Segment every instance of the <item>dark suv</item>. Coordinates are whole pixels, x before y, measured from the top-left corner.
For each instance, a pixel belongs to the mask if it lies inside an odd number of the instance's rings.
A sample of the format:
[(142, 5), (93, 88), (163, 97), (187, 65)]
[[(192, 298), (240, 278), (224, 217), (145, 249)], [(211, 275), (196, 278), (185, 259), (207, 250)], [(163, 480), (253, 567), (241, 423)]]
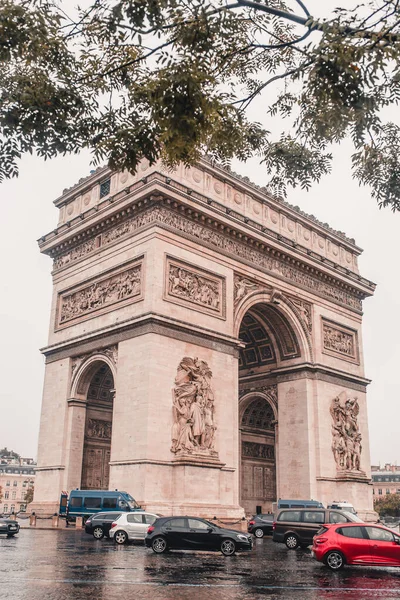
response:
[(234, 554), (236, 550), (251, 550), (252, 546), (252, 538), (247, 534), (238, 531), (221, 528), (215, 524), (200, 518), (186, 517), (166, 517), (158, 518), (148, 529), (145, 539), (145, 545), (152, 548), (155, 553), (162, 553), (170, 549), (213, 550), (219, 550), (226, 556), (230, 556)]
[(299, 546), (306, 547), (312, 543), (314, 535), (317, 533), (323, 524), (332, 524), (352, 522), (362, 523), (363, 521), (357, 516), (353, 514), (337, 510), (316, 508), (296, 509), (282, 509), (278, 512), (277, 517), (273, 524), (273, 541), (278, 542), (285, 543), (289, 549), (294, 549)]
[(114, 521), (118, 519), (121, 514), (120, 512), (104, 512), (89, 516), (85, 524), (85, 530), (87, 534), (92, 534), (95, 539), (101, 539), (105, 536), (109, 537), (109, 533), (111, 526)]
[(259, 514), (252, 517), (248, 523), (248, 532), (254, 534), (256, 538), (261, 538), (265, 535), (272, 535), (273, 529), (274, 515), (269, 513), (267, 514)]

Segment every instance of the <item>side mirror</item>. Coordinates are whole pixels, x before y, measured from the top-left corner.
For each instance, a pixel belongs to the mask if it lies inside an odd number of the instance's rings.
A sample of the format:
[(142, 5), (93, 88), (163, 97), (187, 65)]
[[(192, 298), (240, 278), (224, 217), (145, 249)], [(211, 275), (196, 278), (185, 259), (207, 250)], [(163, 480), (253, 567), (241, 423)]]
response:
[(397, 543), (395, 544), (400, 545), (400, 538), (396, 537), (394, 539), (394, 543)]
[(210, 527), (207, 529), (208, 533), (211, 533), (215, 531), (212, 527)]

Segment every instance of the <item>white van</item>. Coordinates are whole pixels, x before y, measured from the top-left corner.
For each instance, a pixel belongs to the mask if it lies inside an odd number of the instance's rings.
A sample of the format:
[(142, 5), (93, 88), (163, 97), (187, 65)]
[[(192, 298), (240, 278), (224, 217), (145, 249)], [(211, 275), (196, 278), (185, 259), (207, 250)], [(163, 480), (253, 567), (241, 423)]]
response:
[(352, 514), (357, 514), (357, 513), (353, 505), (347, 502), (341, 502), (333, 501), (332, 504), (328, 505), (327, 509), (334, 509), (338, 510), (345, 511)]

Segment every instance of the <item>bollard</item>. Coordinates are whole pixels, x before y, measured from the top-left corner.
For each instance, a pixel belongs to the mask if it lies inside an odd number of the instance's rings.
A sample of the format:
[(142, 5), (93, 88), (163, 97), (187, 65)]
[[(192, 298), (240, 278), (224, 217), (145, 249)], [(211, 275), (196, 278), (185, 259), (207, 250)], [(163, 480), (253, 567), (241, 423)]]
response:
[(55, 514), (52, 518), (52, 527), (54, 528), (58, 528), (59, 524), (59, 516)]
[(76, 517), (76, 529), (84, 527), (83, 526), (83, 518), (81, 517)]
[(36, 516), (35, 514), (31, 514), (29, 518), (29, 522), (30, 526), (36, 527)]

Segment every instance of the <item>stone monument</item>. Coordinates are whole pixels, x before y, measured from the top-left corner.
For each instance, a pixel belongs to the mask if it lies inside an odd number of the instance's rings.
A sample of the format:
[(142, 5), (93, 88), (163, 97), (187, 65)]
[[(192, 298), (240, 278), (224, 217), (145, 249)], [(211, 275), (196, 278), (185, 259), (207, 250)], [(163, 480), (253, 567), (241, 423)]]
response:
[(35, 512), (57, 512), (60, 492), (74, 488), (127, 490), (146, 509), (163, 514), (187, 514), (236, 519), (259, 510), (268, 511), (278, 497), (351, 501), (363, 515), (372, 511), (366, 394), (361, 337), (362, 300), (373, 294), (374, 285), (358, 273), (357, 258), (361, 251), (354, 241), (241, 177), (203, 160), (193, 168), (179, 167), (172, 172), (143, 161), (135, 174), (101, 168), (69, 189), (54, 202), (59, 212), (58, 226), (39, 240), (40, 250), (53, 259), (53, 296), (48, 346), (42, 350), (46, 363), (34, 504)]

